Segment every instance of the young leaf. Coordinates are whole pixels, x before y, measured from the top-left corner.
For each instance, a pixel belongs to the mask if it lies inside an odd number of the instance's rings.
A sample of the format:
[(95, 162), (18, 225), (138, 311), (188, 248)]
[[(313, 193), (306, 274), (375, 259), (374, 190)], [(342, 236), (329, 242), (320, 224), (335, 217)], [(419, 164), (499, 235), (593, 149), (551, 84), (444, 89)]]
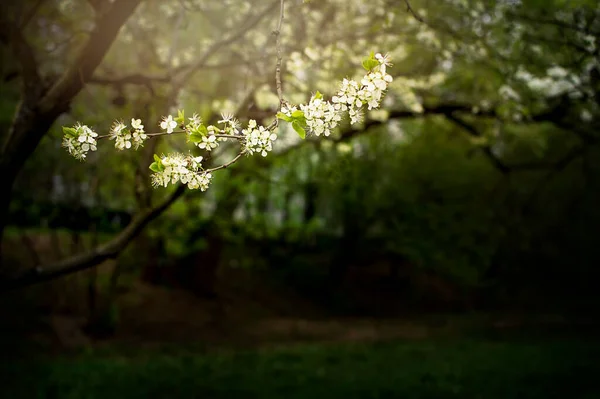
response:
[(161, 162), (161, 158), (159, 157), (158, 157), (155, 153), (153, 157), (156, 162)]
[(202, 142), (202, 139), (203, 135), (197, 131), (193, 131), (189, 136), (189, 140), (193, 142), (193, 143), (197, 143)]
[(291, 122), (292, 120), (292, 118), (281, 112), (278, 112), (277, 114), (277, 118), (283, 120), (287, 122)]
[(77, 137), (77, 133), (76, 129), (69, 127), (64, 127), (63, 125), (62, 129), (64, 134), (73, 137)]
[(306, 137), (306, 132), (305, 130), (297, 120), (292, 121), (292, 125), (293, 129), (297, 132), (302, 139), (305, 139)]
[(204, 135), (207, 135), (208, 134), (208, 130), (206, 126), (205, 125), (201, 125), (200, 127), (199, 125), (198, 131)]
[(291, 115), (292, 118), (295, 119), (300, 119), (304, 117), (305, 116), (303, 111), (301, 110), (295, 110)]
[(362, 63), (363, 67), (368, 71), (372, 70), (375, 67), (379, 65), (379, 63), (376, 59), (372, 58), (365, 58)]
[(149, 167), (149, 169), (156, 173), (160, 172), (159, 164), (157, 162), (153, 162)]
[(314, 96), (315, 99), (321, 99), (323, 98), (322, 94), (318, 91), (317, 91)]
[(175, 120), (178, 124), (179, 125), (183, 124), (185, 121), (184, 114), (184, 110), (178, 110), (178, 115), (176, 119), (175, 117)]

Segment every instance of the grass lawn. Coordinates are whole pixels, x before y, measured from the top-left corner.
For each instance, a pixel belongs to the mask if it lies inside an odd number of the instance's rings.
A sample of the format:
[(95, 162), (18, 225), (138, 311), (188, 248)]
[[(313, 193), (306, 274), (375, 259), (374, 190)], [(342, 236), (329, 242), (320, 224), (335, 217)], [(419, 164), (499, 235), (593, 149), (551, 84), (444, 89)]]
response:
[(529, 339), (496, 340), (480, 339), (452, 339), (350, 344), (313, 344), (277, 349), (213, 352), (206, 354), (187, 354), (182, 350), (170, 353), (154, 352), (123, 356), (116, 353), (89, 353), (75, 356), (33, 361), (22, 360), (5, 362), (0, 368), (4, 398), (215, 398), (478, 398), (486, 399), (504, 398), (600, 398), (600, 341), (572, 339)]

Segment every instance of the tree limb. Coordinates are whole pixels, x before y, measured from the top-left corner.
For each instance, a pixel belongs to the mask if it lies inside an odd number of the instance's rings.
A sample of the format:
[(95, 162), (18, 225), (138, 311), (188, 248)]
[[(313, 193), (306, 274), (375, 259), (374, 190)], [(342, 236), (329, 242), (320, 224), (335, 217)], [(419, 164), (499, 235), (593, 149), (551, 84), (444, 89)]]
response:
[(409, 0), (404, 0), (404, 1), (406, 5), (406, 11), (410, 13), (416, 20), (422, 23), (424, 22), (423, 18), (417, 13), (414, 10), (411, 6)]
[(142, 0), (116, 0), (108, 10), (97, 19), (97, 23), (88, 40), (74, 61), (43, 98), (40, 104), (40, 110), (44, 113), (60, 113), (66, 108), (74, 96), (78, 94), (102, 60), (125, 22)]
[(0, 13), (0, 41), (6, 43), (9, 47), (20, 68), (20, 72), (24, 86), (25, 97), (33, 96), (37, 93), (41, 86), (41, 79), (39, 74), (38, 67), (34, 52), (24, 36), (22, 31), (19, 26), (9, 20), (5, 14)]
[(0, 292), (16, 289), (54, 279), (62, 276), (93, 267), (106, 260), (116, 257), (143, 229), (146, 225), (160, 215), (176, 200), (185, 192), (185, 185), (179, 185), (176, 190), (156, 206), (142, 211), (132, 219), (128, 226), (115, 237), (106, 243), (86, 253), (76, 255), (66, 259), (44, 266), (24, 271), (8, 277), (4, 278), (0, 281)]
[(259, 22), (276, 9), (274, 6), (278, 4), (281, 0), (275, 0), (270, 3), (262, 10), (257, 13), (252, 17), (246, 18), (247, 22), (238, 30), (225, 38), (214, 43), (192, 64), (179, 75), (173, 91), (176, 92), (187, 82), (196, 71), (206, 65), (207, 60), (219, 49), (236, 41), (243, 37), (246, 33), (259, 24)]
[[(503, 163), (493, 152), (490, 146), (486, 144), (486, 146), (481, 147), (482, 152), (489, 158), (494, 167), (504, 175), (506, 175), (512, 170), (508, 166)], [(480, 137), (483, 135), (475, 127), (456, 116), (451, 113), (445, 114), (446, 118), (469, 133), (472, 137)]]

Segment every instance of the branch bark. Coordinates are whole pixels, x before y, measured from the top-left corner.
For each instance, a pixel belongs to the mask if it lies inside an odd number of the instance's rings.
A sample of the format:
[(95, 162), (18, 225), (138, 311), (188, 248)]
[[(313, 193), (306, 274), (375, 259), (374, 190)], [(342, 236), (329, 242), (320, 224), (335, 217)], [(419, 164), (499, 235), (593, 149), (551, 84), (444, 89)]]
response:
[(34, 52), (24, 36), (21, 28), (12, 21), (9, 20), (5, 14), (0, 13), (0, 41), (8, 45), (15, 59), (19, 65), (23, 84), (23, 93), (26, 97), (30, 97), (32, 93), (37, 93), (41, 85), (41, 79), (39, 73), (38, 67)]
[(98, 18), (97, 23), (88, 40), (76, 59), (40, 102), (40, 110), (44, 113), (62, 113), (68, 104), (90, 79), (94, 71), (100, 63), (123, 25), (142, 0), (119, 0), (114, 2), (110, 9)]
[(185, 186), (179, 185), (176, 190), (155, 207), (143, 211), (133, 218), (129, 225), (119, 234), (111, 240), (104, 244), (86, 253), (76, 255), (60, 261), (45, 266), (27, 270), (5, 278), (0, 283), (0, 292), (15, 289), (58, 278), (62, 276), (93, 267), (108, 259), (115, 258), (143, 229), (149, 223), (160, 215), (176, 200), (185, 192)]
[(0, 154), (0, 168), (3, 172), (0, 176), (0, 183), (5, 191), (0, 198), (0, 240), (1, 242), (12, 190), (15, 179), (25, 162), (34, 151), (59, 115), (66, 111), (73, 98), (78, 94), (101, 61), (116, 37), (121, 27), (133, 12), (141, 0), (116, 0), (104, 14), (98, 16), (96, 25), (88, 40), (74, 61), (61, 77), (46, 92), (42, 87), (33, 52), (18, 29), (11, 28), (10, 21), (6, 21), (6, 16), (0, 16), (0, 39), (9, 42), (12, 50), (21, 65), (24, 88), (21, 99)]

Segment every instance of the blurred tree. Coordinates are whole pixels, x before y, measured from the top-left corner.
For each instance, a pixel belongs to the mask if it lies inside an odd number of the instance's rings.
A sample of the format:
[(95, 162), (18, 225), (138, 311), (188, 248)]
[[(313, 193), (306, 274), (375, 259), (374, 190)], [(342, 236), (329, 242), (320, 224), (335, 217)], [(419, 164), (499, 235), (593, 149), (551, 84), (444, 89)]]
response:
[[(460, 205), (470, 189), (484, 187), (468, 201), (494, 197), (497, 178), (514, 188), (507, 201), (514, 201), (514, 209), (495, 215), (499, 231), (515, 230), (554, 178), (594, 152), (598, 140), (600, 11), (595, 1), (560, 1), (461, 0), (396, 2), (390, 1), (335, 0), (327, 2), (289, 1), (282, 37), (284, 55), (284, 96), (293, 103), (304, 102), (308, 92), (317, 88), (327, 96), (337, 91), (336, 81), (359, 70), (362, 55), (373, 49), (389, 50), (395, 65), (391, 71), (395, 77), (386, 97), (386, 111), (366, 114), (363, 126), (355, 130), (344, 125), (332, 139), (334, 143), (353, 142), (365, 132), (381, 132), (382, 144), (420, 132), (424, 137), (413, 142), (414, 157), (407, 155), (383, 169), (384, 158), (348, 157), (357, 164), (333, 187), (341, 198), (332, 209), (343, 231), (358, 241), (377, 212), (392, 212), (384, 229), (403, 231), (404, 243), (398, 246), (420, 260), (437, 255), (464, 266), (455, 252), (430, 251), (449, 236), (416, 242), (430, 223), (445, 225), (440, 209), (447, 210), (447, 196), (456, 196), (450, 207), (461, 216), (470, 210)], [(54, 185), (50, 172), (40, 186), (17, 181), (19, 170), (33, 177), (48, 164), (60, 164), (61, 173), (74, 173), (73, 180), (84, 179), (89, 170), (56, 156), (57, 136), (42, 138), (61, 114), (70, 111), (61, 123), (79, 119), (106, 129), (113, 118), (143, 115), (152, 121), (176, 106), (197, 111), (208, 121), (220, 111), (238, 111), (241, 118), (263, 119), (271, 115), (278, 104), (272, 74), (275, 48), (272, 40), (277, 1), (250, 2), (239, 0), (216, 3), (201, 1), (119, 1), (111, 2), (34, 1), (4, 6), (1, 36), (8, 62), (3, 67), (7, 90), (3, 101), (14, 105), (17, 82), (21, 83), (20, 104), (11, 122), (0, 162), (4, 187), (40, 188)], [(230, 188), (248, 182), (247, 178), (215, 180), (214, 192), (232, 193), (232, 197), (207, 193), (202, 200), (208, 208), (229, 210), (247, 207), (246, 219), (285, 197), (285, 220), (292, 221), (294, 208), (302, 210), (305, 221), (322, 215), (314, 198), (322, 197), (312, 180), (328, 157), (312, 162), (312, 149), (296, 151), (300, 141), (292, 134), (277, 142), (280, 160), (246, 161), (247, 171), (232, 170), (255, 180), (263, 169), (268, 179), (281, 177), (280, 170), (307, 170), (288, 174), (303, 185), (302, 190), (290, 189)], [(102, 200), (142, 209), (123, 232), (101, 250), (50, 269), (74, 271), (89, 266), (106, 256), (114, 256), (132, 236), (183, 192), (176, 189), (158, 207), (150, 208), (151, 195), (143, 190), (147, 177), (143, 159), (115, 157), (101, 150), (97, 172), (111, 177)], [(381, 201), (381, 210), (361, 209), (357, 206), (387, 198), (371, 188), (373, 174), (383, 181), (391, 173), (407, 182), (401, 190), (392, 182), (377, 188), (391, 199), (415, 195), (401, 207)], [(124, 191), (136, 169), (136, 195)], [(177, 147), (171, 140), (157, 143), (156, 151)], [(12, 195), (4, 195), (0, 214), (5, 215)], [(511, 247), (518, 235), (504, 234), (502, 239)], [(429, 165), (423, 163), (421, 154), (437, 153)], [(491, 249), (486, 243), (478, 256), (487, 258)], [(137, 106), (148, 98), (145, 115)], [(231, 155), (226, 147), (214, 159)], [(495, 173), (483, 166), (483, 159), (495, 168)], [(469, 237), (479, 236), (473, 224)], [(44, 156), (33, 153), (36, 148), (44, 149)], [(412, 220), (408, 227), (397, 222)], [(449, 141), (435, 137), (445, 133)]]

